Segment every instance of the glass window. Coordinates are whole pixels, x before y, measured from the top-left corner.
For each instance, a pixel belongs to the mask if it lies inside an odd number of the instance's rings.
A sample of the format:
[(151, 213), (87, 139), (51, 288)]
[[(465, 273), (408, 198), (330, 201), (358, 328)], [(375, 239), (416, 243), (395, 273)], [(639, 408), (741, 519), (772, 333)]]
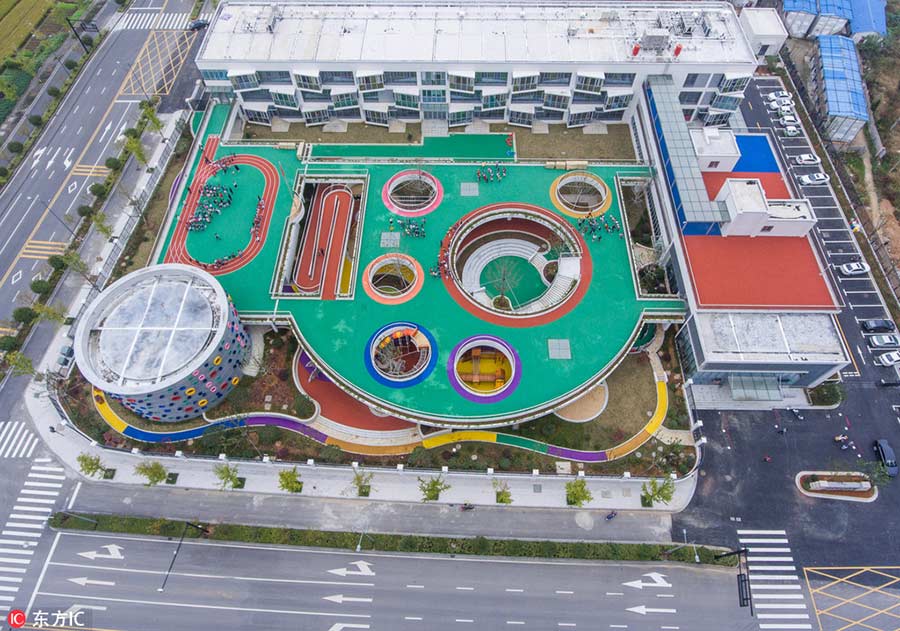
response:
[(263, 123), (270, 123), (270, 118), (269, 113), (265, 111), (243, 110), (244, 114), (247, 119), (252, 122)]
[(490, 109), (484, 110), (480, 112), (475, 111), (475, 117), (484, 120), (492, 119), (493, 120), (503, 120), (505, 116), (505, 108), (497, 108), (495, 109)]
[(262, 89), (255, 90), (251, 90), (240, 93), (242, 100), (248, 102), (264, 102), (273, 100), (269, 91), (270, 90)]
[(566, 109), (569, 104), (569, 98), (570, 97), (556, 94), (545, 94), (543, 103), (544, 107), (559, 109)]
[(399, 93), (394, 93), (395, 102), (398, 107), (414, 108), (418, 108), (419, 102), (419, 97), (416, 95), (403, 94)]
[(750, 78), (748, 77), (741, 77), (728, 80), (723, 79), (719, 85), (720, 92), (743, 92), (749, 82)]
[(514, 125), (531, 126), (533, 121), (533, 115), (530, 113), (514, 111), (510, 111), (509, 122)]
[(696, 105), (700, 100), (702, 92), (688, 91), (683, 91), (679, 93), (679, 102), (684, 105)]
[(513, 78), (512, 85), (512, 92), (518, 92), (530, 90), (534, 90), (537, 86), (538, 78), (538, 74)]
[(706, 125), (722, 125), (727, 124), (731, 115), (730, 113), (711, 113), (707, 112), (707, 113), (703, 115), (703, 120)]
[(576, 82), (575, 89), (588, 92), (598, 93), (602, 91), (603, 85), (603, 79), (592, 77), (579, 76), (576, 77)]
[(568, 124), (569, 127), (584, 125), (588, 124), (592, 118), (593, 112), (580, 112), (569, 115)]
[(297, 87), (310, 90), (319, 90), (321, 86), (318, 77), (303, 75), (295, 75), (294, 76)]
[(720, 73), (711, 74), (711, 78), (707, 86), (713, 88), (718, 87), (724, 79), (724, 74)]
[(325, 89), (321, 92), (317, 92), (301, 91), (301, 95), (303, 102), (324, 102), (328, 103), (331, 102), (330, 90)]
[(534, 119), (538, 120), (561, 121), (564, 117), (564, 111), (555, 109), (545, 109), (541, 107), (535, 107)]
[(450, 74), (449, 77), (449, 85), (452, 91), (453, 90), (472, 92), (474, 91), (474, 78), (470, 77), (466, 77)]
[(384, 84), (389, 85), (417, 85), (417, 76), (415, 71), (386, 71), (383, 76)]
[(294, 108), (298, 107), (298, 103), (294, 94), (285, 94), (277, 92), (272, 92), (271, 94), (273, 102), (278, 106)]
[(770, 47), (768, 44), (762, 44), (758, 50), (757, 55), (758, 57), (762, 57), (767, 55)]
[(381, 90), (384, 86), (384, 80), (382, 75), (378, 74), (379, 75), (370, 75), (358, 77), (357, 82), (361, 91), (372, 90)]
[(357, 93), (350, 93), (348, 94), (344, 94), (336, 95), (332, 98), (335, 108), (343, 108), (357, 106), (359, 101)]
[(629, 94), (619, 95), (611, 97), (607, 100), (606, 107), (607, 110), (618, 109), (622, 109), (627, 108), (630, 103), (631, 99), (633, 95)]
[(304, 113), (304, 118), (307, 125), (316, 124), (322, 124), (331, 119), (331, 113), (327, 110), (317, 110)]
[(427, 71), (422, 73), (422, 85), (435, 86), (445, 86), (447, 82), (447, 76), (445, 72), (437, 72)]
[(486, 109), (500, 108), (505, 107), (507, 100), (507, 94), (500, 94), (496, 95), (491, 95), (483, 97), (482, 100), (483, 107)]
[(227, 71), (223, 70), (201, 70), (201, 75), (204, 80), (228, 80)]
[(740, 97), (720, 95), (717, 95), (713, 100), (710, 106), (719, 109), (726, 109), (732, 111), (736, 110), (740, 104), (742, 99)]
[(473, 111), (469, 110), (470, 111), (454, 112), (450, 112), (448, 120), (450, 125), (461, 125), (471, 123), (473, 119)]
[(422, 107), (423, 113), (423, 119), (439, 119), (443, 120), (447, 119), (448, 107), (445, 103), (423, 103)]
[(512, 96), (512, 103), (542, 103), (544, 98), (544, 91), (530, 91), (514, 94)]
[(684, 119), (686, 122), (690, 122), (693, 118), (693, 117), (695, 110), (693, 109), (683, 109), (682, 111)]
[(394, 109), (394, 117), (401, 119), (411, 119), (418, 120), (420, 115), (419, 110), (417, 110), (398, 107)]
[(718, 168), (720, 164), (720, 161), (710, 161), (707, 166), (711, 169)]
[(450, 101), (456, 103), (463, 103), (470, 102), (481, 103), (481, 91), (467, 92), (463, 92), (451, 90), (450, 93)]
[(258, 87), (259, 83), (256, 73), (250, 73), (252, 74), (232, 76), (231, 79), (232, 85), (237, 89), (249, 89)]
[(607, 87), (612, 86), (620, 87), (625, 86), (629, 87), (633, 85), (635, 77), (635, 73), (606, 73), (604, 82)]
[(369, 110), (365, 110), (365, 120), (370, 123), (385, 125), (389, 124), (388, 123), (388, 116), (386, 112), (373, 111)]
[(322, 71), (320, 74), (320, 80), (322, 84), (351, 84), (355, 82), (354, 74), (350, 71)]
[(623, 119), (624, 113), (623, 108), (618, 110), (600, 112), (596, 111), (593, 114), (593, 120), (610, 121), (619, 121)]
[(600, 103), (605, 104), (607, 100), (607, 96), (606, 92), (594, 93), (581, 92), (575, 91), (572, 97), (572, 103)]
[(257, 72), (258, 79), (260, 83), (291, 84), (291, 77), (289, 71), (269, 71), (261, 70)]
[(559, 85), (568, 86), (571, 81), (571, 73), (547, 72), (549, 73), (540, 73), (538, 81), (540, 84), (547, 85)]
[(707, 106), (710, 104), (717, 94), (716, 92), (712, 92), (708, 91), (703, 93), (703, 96), (699, 104), (703, 106)]
[(684, 83), (684, 88), (701, 87), (706, 87), (710, 77), (710, 74), (706, 73), (689, 73), (686, 77)]
[(334, 112), (334, 117), (345, 119), (356, 119), (358, 120), (361, 116), (360, 109), (357, 107), (346, 108), (336, 109)]
[(423, 103), (446, 103), (446, 90), (423, 89), (421, 99)]
[(475, 83), (479, 85), (506, 85), (508, 80), (508, 73), (504, 72), (475, 72)]

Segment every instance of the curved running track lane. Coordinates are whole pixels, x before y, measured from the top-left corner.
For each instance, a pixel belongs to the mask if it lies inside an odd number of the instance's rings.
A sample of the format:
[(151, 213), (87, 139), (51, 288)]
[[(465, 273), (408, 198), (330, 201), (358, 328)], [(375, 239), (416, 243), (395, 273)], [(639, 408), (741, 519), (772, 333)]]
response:
[[(658, 398), (655, 412), (643, 429), (628, 440), (607, 450), (595, 451), (584, 451), (551, 445), (524, 437), (490, 431), (474, 430), (461, 430), (426, 438), (420, 442), (401, 446), (409, 450), (401, 452), (391, 451), (398, 455), (409, 452), (418, 445), (431, 449), (459, 442), (481, 442), (501, 444), (580, 462), (596, 463), (614, 460), (628, 455), (649, 440), (660, 427), (666, 415), (668, 406), (668, 391), (665, 382), (657, 381)], [(352, 444), (332, 438), (299, 420), (279, 415), (265, 414), (255, 415), (244, 418), (231, 418), (213, 422), (200, 427), (170, 432), (152, 432), (131, 426), (110, 407), (103, 392), (93, 389), (95, 406), (103, 419), (118, 433), (138, 441), (155, 443), (178, 442), (199, 437), (208, 432), (247, 426), (273, 426), (296, 432), (322, 444), (336, 445), (345, 451), (366, 455), (385, 455), (385, 451), (376, 447)]]
[(352, 191), (344, 185), (333, 184), (326, 186), (318, 186), (304, 234), (295, 276), (295, 285), (305, 292), (321, 291), (322, 299), (333, 300), (336, 295), (343, 264), (343, 254), (349, 233), (353, 208), (353, 198)]
[(203, 148), (202, 157), (208, 159), (209, 163), (200, 164), (191, 182), (190, 191), (186, 200), (167, 251), (164, 262), (169, 263), (181, 263), (199, 267), (214, 275), (221, 275), (233, 272), (250, 262), (262, 250), (265, 243), (278, 192), (279, 180), (278, 172), (272, 163), (259, 157), (245, 154), (237, 154), (230, 158), (229, 165), (250, 166), (256, 168), (264, 175), (265, 183), (262, 199), (264, 206), (258, 241), (252, 237), (248, 246), (240, 255), (217, 268), (199, 261), (188, 253), (186, 243), (188, 232), (188, 224), (198, 205), (201, 191), (207, 180), (219, 170), (213, 159), (219, 143), (218, 136), (211, 136)]

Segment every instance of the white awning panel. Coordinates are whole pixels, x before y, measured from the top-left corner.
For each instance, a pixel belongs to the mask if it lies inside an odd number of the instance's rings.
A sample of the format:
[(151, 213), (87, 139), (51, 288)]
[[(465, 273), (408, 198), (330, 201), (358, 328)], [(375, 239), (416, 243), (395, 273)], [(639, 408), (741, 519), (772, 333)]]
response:
[(244, 110), (266, 112), (267, 112), (271, 103), (265, 102), (242, 102), (241, 105)]
[(357, 87), (354, 85), (337, 85), (330, 88), (330, 93), (332, 96), (349, 94), (357, 92)]
[(510, 111), (520, 112), (525, 113), (534, 114), (535, 104), (517, 103), (511, 103), (509, 106)]
[(294, 87), (290, 86), (274, 86), (267, 89), (273, 93), (284, 94), (294, 96), (296, 95), (296, 91)]
[(576, 75), (588, 78), (603, 79), (605, 78), (605, 73), (601, 71), (578, 71)]
[(536, 77), (539, 75), (539, 72), (532, 70), (515, 70), (511, 73), (513, 78)]
[(387, 103), (369, 103), (363, 102), (362, 106), (364, 110), (376, 112), (386, 113), (391, 104)]
[(326, 103), (312, 102), (314, 103), (303, 103), (301, 107), (301, 112), (309, 112), (316, 111), (327, 110), (330, 104)]
[(373, 70), (357, 70), (354, 75), (358, 78), (372, 76), (383, 75), (383, 70), (377, 69)]
[(580, 113), (593, 111), (598, 104), (583, 104), (579, 103), (577, 104), (571, 104), (569, 108), (570, 113)]
[(449, 75), (468, 78), (475, 79), (475, 72), (468, 70), (451, 70), (447, 72)]
[(473, 103), (451, 103), (449, 106), (449, 112), (453, 113), (454, 112), (474, 111), (474, 109), (477, 104)]
[(401, 94), (413, 96), (419, 96), (420, 92), (419, 88), (415, 86), (397, 86), (390, 89), (396, 94)]
[(501, 94), (506, 94), (510, 89), (506, 86), (487, 86), (480, 88), (484, 96), (487, 96)]

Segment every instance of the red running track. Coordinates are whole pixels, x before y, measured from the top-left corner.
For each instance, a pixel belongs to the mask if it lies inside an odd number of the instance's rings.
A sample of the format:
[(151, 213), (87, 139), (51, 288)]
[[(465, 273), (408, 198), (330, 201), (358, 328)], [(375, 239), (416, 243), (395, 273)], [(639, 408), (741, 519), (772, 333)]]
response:
[(188, 232), (188, 225), (198, 206), (201, 191), (207, 180), (219, 170), (214, 158), (219, 142), (219, 136), (210, 136), (202, 151), (200, 164), (190, 184), (190, 190), (165, 257), (165, 263), (181, 263), (199, 267), (214, 275), (221, 275), (234, 272), (253, 260), (264, 247), (277, 195), (279, 183), (278, 172), (272, 163), (260, 157), (238, 153), (228, 159), (228, 165), (252, 166), (264, 174), (265, 182), (262, 198), (264, 206), (258, 234), (259, 239), (252, 237), (248, 246), (235, 258), (218, 267), (197, 260), (188, 253), (186, 243)]
[(325, 186), (317, 186), (301, 244), (294, 282), (302, 291), (309, 292), (321, 291), (321, 299), (326, 300), (334, 300), (338, 290), (343, 263), (345, 248), (350, 229), (353, 207), (353, 195), (349, 188), (343, 185), (334, 184)]

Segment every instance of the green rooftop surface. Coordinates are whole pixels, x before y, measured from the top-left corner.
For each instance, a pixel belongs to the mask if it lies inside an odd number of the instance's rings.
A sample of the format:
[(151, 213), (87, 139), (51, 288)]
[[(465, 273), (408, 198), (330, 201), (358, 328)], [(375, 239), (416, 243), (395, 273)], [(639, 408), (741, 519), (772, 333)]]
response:
[[(684, 312), (684, 301), (668, 299), (638, 299), (625, 238), (605, 233), (602, 241), (587, 244), (593, 263), (593, 278), (581, 302), (570, 313), (540, 327), (516, 328), (492, 324), (466, 311), (454, 301), (441, 280), (427, 274), (437, 260), (440, 240), (455, 221), (470, 211), (496, 202), (523, 202), (554, 210), (549, 195), (552, 181), (564, 172), (535, 165), (507, 164), (508, 175), (502, 182), (480, 183), (478, 196), (460, 196), (461, 184), (474, 181), (479, 164), (429, 164), (427, 170), (443, 184), (444, 199), (437, 209), (426, 217), (426, 238), (401, 237), (399, 250), (381, 248), (380, 241), (393, 216), (381, 202), (382, 188), (390, 177), (416, 163), (316, 163), (314, 171), (368, 173), (369, 182), (360, 234), (361, 244), (352, 300), (280, 299), (276, 305), (269, 291), (291, 202), (287, 182), (293, 182), (296, 171), (304, 168), (293, 151), (264, 146), (219, 144), (218, 156), (241, 152), (269, 159), (286, 177), (281, 178), (274, 214), (263, 251), (241, 269), (218, 277), (242, 314), (278, 311), (292, 313), (308, 350), (324, 369), (372, 398), (408, 413), (445, 418), (483, 420), (490, 417), (523, 414), (571, 392), (607, 368), (635, 337), (643, 314)], [(522, 362), (521, 382), (504, 400), (487, 404), (466, 399), (453, 390), (446, 371), (451, 349), (465, 338), (482, 334), (498, 336), (515, 348)], [(438, 360), (434, 371), (422, 383), (405, 389), (383, 385), (370, 375), (363, 361), (370, 337), (382, 326), (399, 321), (410, 321), (428, 330), (436, 341)], [(188, 251), (195, 257), (207, 261), (232, 252), (236, 243), (245, 243), (262, 181), (251, 167), (242, 167), (238, 177), (238, 189), (255, 203), (234, 205), (214, 220), (214, 229), (188, 235)], [(411, 301), (398, 305), (384, 305), (370, 299), (361, 285), (362, 271), (373, 258), (391, 251), (400, 251), (418, 260), (426, 272), (424, 287)], [(616, 198), (615, 175), (647, 175), (646, 166), (606, 166), (588, 169), (604, 178)], [(548, 339), (569, 339), (572, 353), (571, 360), (548, 359)], [(215, 106), (205, 135), (220, 133), (228, 114), (227, 106)], [(473, 150), (469, 134), (450, 137), (468, 147), (472, 160), (494, 160), (497, 156), (476, 154), (490, 149), (490, 143)], [(621, 220), (618, 198), (608, 212)], [(412, 158), (419, 157), (420, 146), (407, 146)], [(358, 146), (345, 147), (348, 156), (357, 157)], [(328, 150), (340, 156), (342, 145), (327, 145)], [(171, 222), (166, 247), (175, 227)], [(577, 220), (559, 215), (574, 225)], [(476, 135), (474, 147), (482, 146)], [(215, 231), (224, 237), (216, 241)]]

